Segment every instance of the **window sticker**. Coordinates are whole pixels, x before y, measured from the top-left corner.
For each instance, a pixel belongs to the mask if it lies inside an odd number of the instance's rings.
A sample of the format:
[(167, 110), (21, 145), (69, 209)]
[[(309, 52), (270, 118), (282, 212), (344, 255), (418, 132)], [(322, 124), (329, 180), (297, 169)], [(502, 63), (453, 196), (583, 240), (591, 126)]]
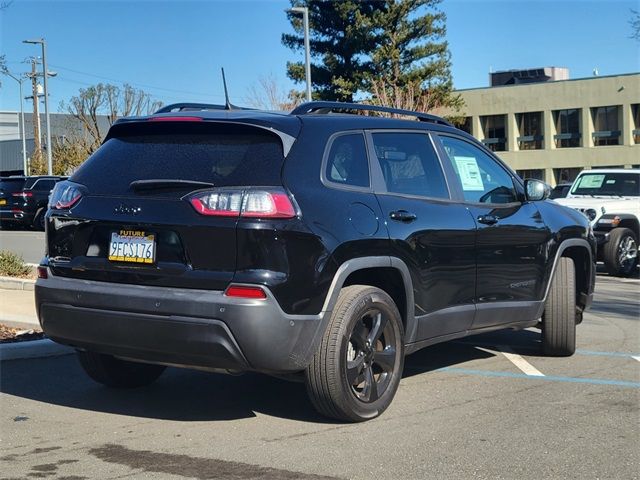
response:
[(484, 186), (478, 165), (475, 157), (458, 156), (454, 156), (454, 160), (456, 164), (462, 185), (463, 191), (484, 191)]
[(579, 186), (581, 188), (600, 188), (604, 182), (605, 174), (590, 174), (582, 177)]
[(615, 184), (616, 182), (616, 180), (614, 179), (607, 179), (606, 182), (606, 184)]

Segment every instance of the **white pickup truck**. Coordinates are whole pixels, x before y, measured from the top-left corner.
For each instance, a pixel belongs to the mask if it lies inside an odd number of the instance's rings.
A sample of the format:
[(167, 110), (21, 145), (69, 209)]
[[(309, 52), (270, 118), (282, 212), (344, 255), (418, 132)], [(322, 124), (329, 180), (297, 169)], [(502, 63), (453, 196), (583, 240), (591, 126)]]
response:
[(577, 177), (566, 198), (557, 198), (556, 202), (579, 210), (589, 218), (598, 242), (598, 259), (603, 261), (609, 274), (617, 276), (629, 276), (635, 272), (638, 262), (638, 240), (640, 236), (640, 169), (597, 169), (582, 171)]

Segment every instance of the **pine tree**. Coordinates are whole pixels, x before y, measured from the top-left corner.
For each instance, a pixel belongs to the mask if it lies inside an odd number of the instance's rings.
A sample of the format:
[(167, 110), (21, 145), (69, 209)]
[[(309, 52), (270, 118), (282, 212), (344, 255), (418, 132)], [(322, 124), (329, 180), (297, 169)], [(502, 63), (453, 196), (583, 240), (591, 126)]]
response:
[[(311, 73), (314, 97), (321, 100), (352, 101), (355, 93), (364, 89), (367, 83), (367, 78), (373, 70), (373, 66), (370, 54), (375, 48), (375, 37), (372, 33), (373, 14), (382, 5), (380, 1), (360, 1), (356, 0), (334, 1), (310, 0), (291, 0), (291, 7), (307, 7), (309, 11), (310, 37), (310, 47), (312, 59)], [(294, 50), (304, 52), (304, 33), (302, 20), (298, 14), (288, 13), (288, 17), (296, 33), (292, 34), (283, 34), (282, 41), (284, 45)], [(297, 82), (303, 83), (305, 79), (304, 61), (287, 63), (287, 72), (289, 77)]]
[[(451, 63), (446, 39), (445, 14), (437, 8), (442, 0), (395, 0), (357, 1), (291, 0), (291, 6), (305, 6), (309, 8), (312, 63), (313, 98), (325, 100), (352, 101), (356, 95), (377, 104), (425, 111), (441, 107), (460, 107), (462, 103), (460, 97), (452, 94)], [(297, 34), (283, 34), (283, 44), (295, 50), (304, 51), (302, 18), (289, 12), (289, 18)], [(305, 81), (304, 62), (287, 63), (288, 76), (300, 84)]]
[[(372, 102), (381, 104), (390, 103), (385, 98), (394, 100), (398, 107), (410, 107), (426, 111), (441, 107), (450, 107), (459, 108), (462, 102), (459, 96), (452, 94), (451, 62), (447, 43), (445, 39), (446, 29), (446, 15), (437, 8), (442, 0), (385, 0), (383, 9), (376, 10), (374, 18), (377, 34), (377, 46), (372, 55), (375, 72), (371, 79)], [(411, 105), (398, 105), (398, 103), (408, 103)]]

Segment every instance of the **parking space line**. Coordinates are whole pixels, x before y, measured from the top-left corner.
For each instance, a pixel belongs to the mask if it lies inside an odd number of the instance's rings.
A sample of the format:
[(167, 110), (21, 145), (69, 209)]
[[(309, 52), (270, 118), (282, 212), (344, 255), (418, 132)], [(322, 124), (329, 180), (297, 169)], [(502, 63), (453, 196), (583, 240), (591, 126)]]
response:
[(632, 358), (638, 360), (640, 357), (640, 355), (636, 355), (632, 353), (616, 352), (601, 351), (581, 350), (576, 350), (577, 355), (578, 354), (584, 355), (599, 356), (617, 357), (624, 358)]
[[(631, 358), (640, 361), (640, 354), (620, 352), (601, 351), (583, 350), (579, 349), (574, 353), (577, 355), (596, 356), (600, 356), (618, 358)], [(453, 344), (469, 346), (478, 348), (485, 347), (490, 353), (494, 353), (491, 348), (498, 350), (499, 349), (506, 349), (509, 347), (503, 346), (498, 346), (494, 344), (484, 342), (462, 341), (452, 341)], [(530, 355), (537, 356), (541, 356), (539, 347), (534, 347), (526, 345), (516, 345), (517, 349), (527, 352), (531, 352)]]
[(487, 377), (495, 377), (514, 378), (547, 381), (600, 385), (615, 386), (631, 388), (640, 388), (640, 382), (635, 382), (615, 380), (590, 378), (576, 377), (548, 376), (535, 376), (518, 373), (483, 370), (477, 370), (453, 367), (445, 367), (434, 371), (441, 372), (456, 373), (472, 375), (477, 375)]
[(544, 376), (544, 374), (537, 369), (522, 357), (514, 352), (508, 347), (503, 345), (499, 345), (495, 347), (512, 363), (524, 373), (529, 376)]

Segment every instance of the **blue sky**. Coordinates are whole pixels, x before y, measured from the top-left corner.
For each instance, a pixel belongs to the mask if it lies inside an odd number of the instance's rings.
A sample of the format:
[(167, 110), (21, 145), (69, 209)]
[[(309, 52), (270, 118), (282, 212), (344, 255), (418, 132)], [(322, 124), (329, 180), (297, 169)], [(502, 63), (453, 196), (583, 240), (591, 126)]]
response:
[[(39, 47), (22, 44), (22, 39), (43, 37), (47, 40), (49, 69), (59, 73), (50, 82), (50, 106), (57, 112), (59, 103), (78, 93), (78, 89), (101, 81), (119, 84), (126, 82), (144, 89), (163, 102), (192, 101), (222, 102), (224, 96), (218, 68), (225, 66), (233, 103), (241, 104), (259, 77), (272, 74), (285, 92), (294, 87), (285, 74), (286, 61), (301, 59), (303, 54), (290, 51), (280, 44), (281, 33), (291, 31), (283, 11), (290, 4), (285, 0), (133, 1), (44, 1), (14, 0), (10, 7), (0, 14), (0, 54), (5, 54), (11, 71), (17, 74), (28, 70), (28, 65), (21, 63), (27, 56), (40, 53)], [(640, 10), (640, 2), (608, 0), (591, 1), (515, 0), (507, 1), (445, 0), (441, 6), (448, 16), (447, 27), (456, 89), (487, 86), (489, 70), (550, 66), (569, 67), (571, 78), (589, 77), (596, 67), (601, 75), (640, 72), (640, 43), (630, 39), (630, 9)], [(0, 110), (19, 110), (17, 83), (3, 76), (0, 92)]]

